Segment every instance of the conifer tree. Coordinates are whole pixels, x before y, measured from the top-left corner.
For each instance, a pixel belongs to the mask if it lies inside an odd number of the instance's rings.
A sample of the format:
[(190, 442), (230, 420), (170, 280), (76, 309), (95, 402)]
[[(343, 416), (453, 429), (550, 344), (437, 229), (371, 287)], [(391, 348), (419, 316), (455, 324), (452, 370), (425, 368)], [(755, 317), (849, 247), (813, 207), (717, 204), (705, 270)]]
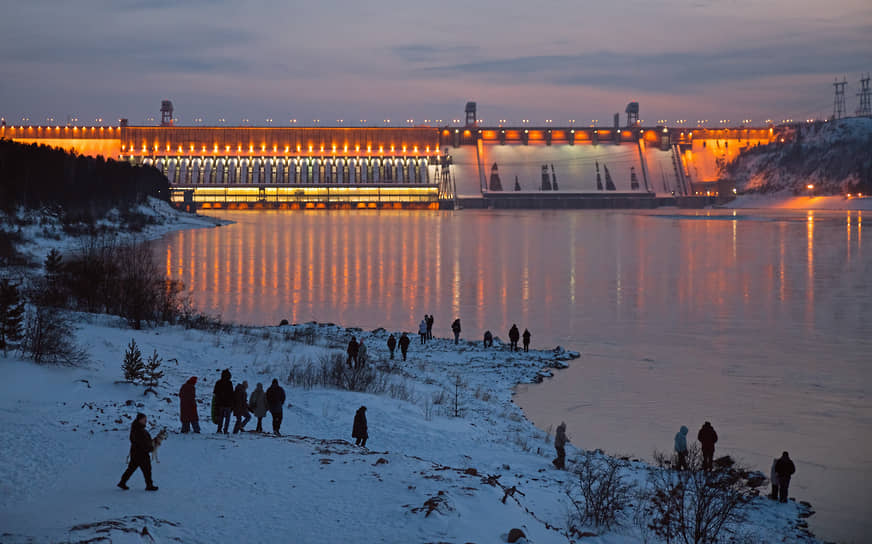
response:
[(18, 286), (10, 282), (8, 279), (4, 278), (0, 283), (0, 348), (6, 356), (8, 350), (18, 348), (23, 338), (23, 327), (24, 305), (19, 292)]
[(144, 378), (145, 366), (142, 359), (142, 355), (140, 350), (134, 339), (131, 339), (124, 356), (122, 367), (124, 374), (126, 380), (135, 383), (141, 382)]
[(153, 354), (148, 358), (145, 364), (142, 381), (146, 385), (150, 387), (157, 387), (159, 381), (163, 376), (164, 374), (161, 368), (162, 359), (158, 355), (157, 351), (154, 350)]
[(45, 290), (40, 298), (43, 303), (49, 306), (56, 307), (64, 307), (66, 302), (65, 290), (62, 277), (64, 265), (61, 254), (56, 249), (52, 249), (46, 257), (44, 264)]

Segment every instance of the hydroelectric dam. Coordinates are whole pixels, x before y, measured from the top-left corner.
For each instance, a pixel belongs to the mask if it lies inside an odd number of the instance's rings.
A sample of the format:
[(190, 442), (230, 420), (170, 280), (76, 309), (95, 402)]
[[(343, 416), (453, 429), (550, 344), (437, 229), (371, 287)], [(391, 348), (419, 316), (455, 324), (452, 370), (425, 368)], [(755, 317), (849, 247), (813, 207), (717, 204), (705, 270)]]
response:
[(483, 126), (475, 119), (475, 103), (468, 103), (466, 124), (451, 126), (379, 127), (238, 127), (173, 126), (171, 118), (158, 126), (130, 126), (125, 119), (116, 126), (41, 126), (0, 124), (0, 138), (59, 147), (79, 154), (104, 157), (155, 167), (169, 179), (173, 205), (189, 209), (431, 209), (465, 207), (500, 208), (645, 208), (684, 202), (703, 206), (731, 190), (718, 180), (721, 168), (746, 148), (769, 143), (785, 136), (781, 127), (739, 127), (715, 129), (641, 125), (636, 118), (607, 128), (545, 125)]

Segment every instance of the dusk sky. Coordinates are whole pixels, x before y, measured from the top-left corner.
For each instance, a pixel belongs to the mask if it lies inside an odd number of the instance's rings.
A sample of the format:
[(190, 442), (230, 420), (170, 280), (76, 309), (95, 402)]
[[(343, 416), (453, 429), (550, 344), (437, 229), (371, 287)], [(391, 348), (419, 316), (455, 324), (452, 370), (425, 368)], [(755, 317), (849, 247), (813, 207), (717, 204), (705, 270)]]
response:
[(170, 0), (7, 1), (0, 23), (0, 114), (14, 123), (27, 116), (35, 125), (51, 115), (61, 124), (73, 113), (85, 124), (102, 115), (107, 124), (125, 116), (136, 125), (157, 114), (161, 99), (172, 99), (182, 125), (202, 116), (209, 125), (223, 116), (230, 125), (247, 118), (257, 125), (270, 117), (277, 126), (296, 118), (300, 124), (368, 121), (374, 125), (389, 117), (394, 124), (461, 117), (466, 100), (475, 100), (485, 124), (529, 118), (535, 125), (551, 118), (555, 124), (588, 124), (594, 118), (606, 123), (631, 100), (639, 101), (644, 122), (708, 119), (755, 120), (828, 116), (832, 111), (833, 77), (848, 77), (847, 103), (850, 113), (856, 108), (857, 79), (872, 68), (872, 4), (867, 0), (720, 0), (603, 1), (545, 0), (534, 2), (479, 0), (421, 2), (390, 0), (309, 2), (196, 0), (177, 2)]

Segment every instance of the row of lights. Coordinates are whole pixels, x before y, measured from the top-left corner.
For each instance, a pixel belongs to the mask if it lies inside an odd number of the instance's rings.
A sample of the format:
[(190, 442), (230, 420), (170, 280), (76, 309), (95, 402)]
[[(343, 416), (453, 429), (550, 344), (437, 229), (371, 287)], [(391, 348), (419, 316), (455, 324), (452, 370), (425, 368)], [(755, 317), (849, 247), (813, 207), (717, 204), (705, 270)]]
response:
[[(334, 144), (331, 147), (332, 154), (338, 152), (338, 146)], [(143, 153), (147, 153), (149, 149), (147, 145), (143, 144), (141, 149)], [(212, 153), (219, 153), (219, 147), (216, 143), (213, 147)], [(243, 153), (243, 147), (240, 143), (237, 147), (236, 153)], [(346, 143), (343, 147), (342, 153), (348, 153), (349, 147)], [(248, 145), (248, 152), (253, 153), (256, 146)], [(153, 151), (157, 153), (160, 149), (160, 145), (153, 145)], [(354, 152), (361, 152), (361, 145), (355, 145)], [(267, 146), (263, 143), (260, 147), (260, 152), (265, 152)], [(195, 152), (196, 148), (195, 144), (190, 144), (190, 152)], [(372, 150), (372, 145), (367, 145), (366, 152), (371, 154)], [(231, 145), (225, 145), (225, 152), (231, 152)], [(314, 152), (314, 145), (308, 145), (308, 152)], [(389, 148), (391, 153), (396, 152), (396, 146), (392, 145)], [(290, 153), (290, 146), (284, 146), (284, 153)], [(384, 146), (378, 146), (378, 153), (384, 153)], [(412, 152), (418, 154), (418, 146), (412, 146)], [(178, 145), (178, 152), (181, 153), (185, 150), (182, 145)], [(202, 153), (207, 153), (207, 146), (203, 145), (201, 148)], [(408, 149), (404, 144), (401, 148), (402, 153), (406, 153)], [(278, 146), (274, 145), (271, 152), (278, 153)], [(296, 151), (302, 153), (302, 146), (297, 144)], [(129, 152), (135, 152), (135, 146), (129, 146)], [(425, 153), (430, 153), (430, 146), (425, 146)], [(122, 144), (122, 151), (128, 150), (128, 146)], [(166, 149), (167, 153), (171, 151), (171, 146), (167, 144)], [(325, 152), (325, 146), (321, 145), (320, 152)], [(436, 152), (440, 151), (437, 146)]]

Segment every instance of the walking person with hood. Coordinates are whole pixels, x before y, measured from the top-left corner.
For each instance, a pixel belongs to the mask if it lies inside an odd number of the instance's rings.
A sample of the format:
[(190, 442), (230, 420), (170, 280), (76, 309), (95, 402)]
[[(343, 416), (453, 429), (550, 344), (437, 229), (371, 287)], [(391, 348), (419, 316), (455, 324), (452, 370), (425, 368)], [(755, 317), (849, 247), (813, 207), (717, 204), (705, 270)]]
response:
[(400, 337), (399, 341), (399, 345), (401, 352), (403, 361), (406, 361), (407, 357), (407, 353), (410, 343), (410, 339), (404, 331)]
[(138, 467), (142, 471), (145, 481), (147, 491), (157, 491), (158, 487), (153, 484), (150, 457), (150, 453), (153, 449), (152, 439), (146, 428), (147, 422), (147, 418), (145, 414), (138, 412), (132, 424), (129, 435), (129, 439), (131, 444), (129, 454), (129, 462), (128, 466), (117, 485), (121, 490), (128, 490), (127, 482)]
[(678, 470), (688, 470), (687, 459), (688, 448), (686, 438), (689, 430), (686, 426), (682, 426), (676, 434), (674, 438), (674, 450), (677, 456), (675, 467)]
[(557, 456), (552, 462), (556, 468), (563, 470), (565, 467), (565, 458), (566, 454), (565, 449), (565, 445), (568, 441), (566, 434), (566, 425), (564, 421), (556, 428), (554, 444), (556, 450)]
[(257, 383), (255, 389), (252, 393), (249, 400), (249, 408), (257, 419), (256, 432), (263, 432), (262, 421), (268, 410), (268, 404), (262, 383)]
[(775, 464), (774, 470), (778, 477), (778, 484), (779, 502), (786, 503), (788, 499), (788, 493), (791, 477), (795, 472), (795, 466), (793, 462), (789, 457), (788, 452), (784, 451), (781, 456)]
[(718, 439), (718, 435), (712, 426), (710, 422), (706, 421), (698, 433), (698, 440), (701, 444), (701, 448), (703, 456), (703, 470), (712, 470), (713, 466), (713, 460), (715, 445)]
[(354, 418), (353, 425), (352, 438), (356, 439), (355, 445), (365, 448), (368, 437), (368, 431), (366, 415), (366, 406), (361, 406), (357, 411)]
[(283, 418), (283, 406), (286, 399), (285, 391), (278, 383), (278, 379), (273, 379), (271, 385), (266, 392), (266, 399), (268, 407), (272, 417), (273, 432), (276, 436), (280, 436), (280, 429)]
[(194, 433), (200, 434), (199, 420), (197, 411), (196, 394), (195, 386), (197, 379), (196, 377), (191, 377), (181, 387), (179, 391), (180, 407), (180, 418), (182, 425), (181, 433), (188, 433), (192, 426)]
[(510, 340), (510, 350), (514, 352), (518, 350), (518, 343), (520, 336), (519, 330), (516, 324), (513, 324), (509, 331), (508, 335)]
[(243, 431), (246, 424), (250, 421), (251, 417), (248, 407), (247, 385), (248, 386), (247, 380), (242, 382), (243, 383), (238, 384), (235, 391), (234, 400), (233, 411), (236, 418), (236, 422), (234, 427), (233, 434)]
[(460, 318), (456, 318), (451, 326), (452, 331), (454, 335), (454, 342), (456, 346), (459, 342), (459, 338), (461, 331), (461, 327)]
[(387, 346), (389, 350), (390, 354), (390, 359), (393, 360), (394, 358), (394, 353), (397, 345), (397, 341), (394, 335), (391, 333), (387, 340)]
[(355, 368), (358, 363), (359, 345), (355, 337), (353, 335), (348, 344), (347, 351), (348, 358), (347, 359), (347, 364), (348, 368), (353, 368), (352, 362)]
[(231, 374), (228, 369), (224, 369), (221, 374), (221, 378), (215, 384), (213, 392), (213, 403), (216, 408), (217, 418), (217, 432), (227, 434), (234, 402), (234, 390), (231, 378)]
[(528, 329), (525, 328), (525, 330), (522, 335), (524, 352), (529, 352), (529, 347), (531, 338), (531, 334)]
[(425, 314), (424, 320), (423, 318), (419, 324), (419, 334), (422, 346), (426, 343), (427, 337), (427, 318)]

